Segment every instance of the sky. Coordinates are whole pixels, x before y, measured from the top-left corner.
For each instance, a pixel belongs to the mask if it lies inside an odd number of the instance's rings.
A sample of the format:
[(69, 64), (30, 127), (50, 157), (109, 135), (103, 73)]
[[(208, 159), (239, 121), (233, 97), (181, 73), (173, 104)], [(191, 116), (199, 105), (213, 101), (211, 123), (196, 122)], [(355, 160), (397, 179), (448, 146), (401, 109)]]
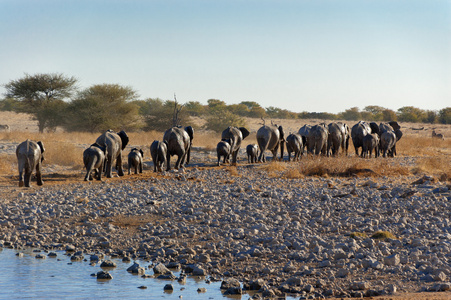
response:
[(353, 107), (376, 105), (395, 110), (405, 106), (412, 106), (428, 110), (438, 110), (451, 106), (451, 0), (296, 0), (146, 0), (0, 0), (0, 97), (4, 98), (4, 84), (23, 77), (27, 74), (60, 73), (77, 78), (79, 88), (84, 89), (96, 84), (118, 84), (130, 87), (138, 93), (141, 99), (154, 98), (173, 101), (175, 93), (179, 103), (198, 101), (206, 105), (208, 99), (218, 99), (232, 105), (244, 101), (255, 101), (265, 108), (272, 106), (296, 112), (324, 112), (337, 113)]

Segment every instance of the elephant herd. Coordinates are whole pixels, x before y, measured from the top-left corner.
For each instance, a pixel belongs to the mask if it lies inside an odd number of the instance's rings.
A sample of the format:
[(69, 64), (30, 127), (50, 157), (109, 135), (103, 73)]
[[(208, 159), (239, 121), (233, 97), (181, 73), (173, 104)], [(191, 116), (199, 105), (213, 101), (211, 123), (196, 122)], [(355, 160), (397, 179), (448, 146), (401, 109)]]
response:
[[(285, 144), (290, 162), (292, 152), (294, 161), (299, 160), (306, 147), (308, 153), (317, 155), (336, 156), (341, 148), (344, 155), (348, 154), (349, 139), (351, 138), (355, 148), (355, 154), (359, 155), (358, 150), (362, 147), (361, 157), (371, 157), (372, 151), (377, 158), (382, 151), (383, 157), (396, 155), (396, 142), (402, 137), (402, 133), (397, 122), (382, 123), (378, 125), (374, 122), (368, 123), (360, 121), (350, 129), (345, 123), (338, 122), (329, 124), (305, 125), (296, 133), (290, 133), (285, 139), (284, 127), (273, 124), (261, 126), (256, 133), (257, 144), (249, 144), (246, 148), (248, 163), (266, 162), (265, 151), (270, 150), (274, 161), (280, 148), (280, 160), (283, 160)], [(95, 142), (83, 152), (83, 162), (86, 169), (85, 181), (93, 180), (93, 175), (100, 181), (103, 172), (108, 179), (112, 177), (113, 162), (119, 176), (123, 176), (124, 172), (122, 168), (122, 152), (130, 140), (124, 130), (117, 133), (112, 130), (108, 130), (97, 138)], [(170, 158), (175, 155), (178, 157), (175, 165), (176, 169), (182, 168), (189, 163), (194, 131), (191, 126), (184, 127), (174, 126), (164, 132), (162, 141), (155, 140), (149, 148), (154, 165), (154, 172), (160, 172), (164, 169), (170, 170)], [(19, 186), (29, 187), (32, 170), (36, 169), (37, 184), (42, 186), (41, 164), (44, 159), (43, 155), (45, 151), (43, 143), (27, 140), (18, 145), (16, 151), (19, 173)], [(221, 141), (216, 145), (218, 164), (222, 162), (236, 164), (239, 150), (243, 141), (250, 133), (246, 128), (230, 126), (222, 132)], [(143, 172), (143, 149), (133, 148), (128, 155), (128, 175), (134, 168), (134, 174)]]

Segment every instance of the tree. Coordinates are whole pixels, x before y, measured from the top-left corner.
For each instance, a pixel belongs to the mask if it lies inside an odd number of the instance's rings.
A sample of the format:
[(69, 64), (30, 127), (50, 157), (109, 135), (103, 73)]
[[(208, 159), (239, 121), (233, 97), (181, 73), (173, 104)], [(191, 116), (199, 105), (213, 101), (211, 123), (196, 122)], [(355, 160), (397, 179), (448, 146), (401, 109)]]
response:
[[(73, 77), (67, 77), (59, 73), (52, 73), (50, 74), (39, 74), (31, 75), (25, 74), (24, 78), (13, 80), (4, 85), (6, 92), (6, 97), (12, 98), (21, 102), (19, 111), (33, 114), (38, 123), (39, 132), (43, 132), (45, 128), (59, 125), (54, 123), (58, 119), (53, 115), (62, 111), (53, 109), (60, 107), (53, 102), (62, 101), (70, 97), (76, 89), (77, 80)], [(52, 118), (54, 120), (48, 120)]]
[(221, 132), (229, 126), (242, 127), (244, 127), (246, 124), (245, 120), (241, 117), (232, 113), (231, 112), (226, 110), (223, 113), (215, 115), (211, 115), (211, 116), (207, 118), (206, 122), (203, 128), (208, 130), (212, 130), (219, 133)]
[(242, 104), (233, 104), (227, 106), (227, 110), (228, 110), (234, 114), (241, 116), (248, 116), (250, 111), (249, 112), (249, 108), (246, 105)]
[(77, 97), (69, 104), (68, 111), (70, 121), (66, 126), (67, 129), (72, 131), (76, 130), (94, 132), (102, 132), (108, 129), (112, 129), (116, 131), (123, 129), (133, 129), (139, 127), (138, 118), (138, 104), (131, 102), (137, 98), (136, 92), (131, 87), (124, 87), (117, 84), (102, 84), (98, 85), (94, 85), (78, 93)]
[(200, 103), (201, 102), (195, 101), (190, 101), (186, 103), (185, 102), (184, 107), (187, 113), (188, 114), (192, 116), (200, 116), (204, 114), (206, 110), (205, 106)]
[(441, 109), (438, 114), (439, 114), (439, 122), (443, 124), (451, 124), (451, 107), (448, 107)]
[(386, 109), (382, 111), (382, 121), (397, 121), (397, 117), (396, 113), (392, 110), (388, 109)]
[[(363, 119), (368, 120), (377, 121), (381, 121), (383, 117), (383, 111), (386, 110), (384, 107), (373, 105), (369, 106), (367, 106), (363, 109), (362, 114)], [(368, 113), (371, 115), (365, 115), (367, 116), (363, 117), (363, 113)]]
[(340, 118), (344, 119), (345, 120), (352, 120), (356, 121), (361, 119), (361, 114), (358, 107), (353, 107), (349, 109), (348, 109), (341, 113), (340, 114)]
[(397, 113), (398, 117), (398, 120), (402, 122), (424, 122), (427, 116), (425, 111), (421, 109), (411, 106), (406, 106), (398, 109)]

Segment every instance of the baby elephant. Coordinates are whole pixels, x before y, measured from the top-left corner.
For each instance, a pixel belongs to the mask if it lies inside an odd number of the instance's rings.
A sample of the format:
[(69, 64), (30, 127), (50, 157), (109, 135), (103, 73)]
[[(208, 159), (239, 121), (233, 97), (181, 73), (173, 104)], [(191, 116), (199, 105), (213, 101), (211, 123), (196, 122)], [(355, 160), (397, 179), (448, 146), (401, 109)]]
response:
[(94, 171), (97, 179), (101, 181), (101, 176), (104, 166), (106, 154), (106, 148), (95, 143), (88, 148), (83, 152), (83, 160), (85, 167), (87, 171), (84, 181), (88, 181), (93, 179), (92, 174), (90, 174)]
[(167, 162), (167, 144), (165, 141), (163, 142), (156, 140), (154, 140), (150, 147), (150, 151), (154, 166), (154, 173), (155, 171), (156, 173), (158, 168), (158, 172), (163, 172), (162, 171)]
[(217, 145), (217, 149), (216, 147), (217, 153), (218, 161), (217, 165), (220, 166), (220, 162), (222, 156), (223, 158), (223, 163), (229, 163), (229, 157), (231, 153), (231, 148), (230, 139), (222, 139)]
[(362, 153), (362, 157), (364, 157), (364, 158), (369, 156), (371, 159), (371, 154), (374, 149), (374, 151), (376, 159), (379, 155), (379, 136), (376, 134), (367, 134), (363, 139), (363, 144), (362, 149), (363, 147)]
[(138, 170), (139, 168), (139, 173), (142, 173), (143, 169), (143, 152), (141, 149), (133, 148), (128, 155), (128, 175), (132, 174), (131, 173), (131, 168), (133, 167), (135, 171), (134, 174), (138, 174)]
[(258, 145), (256, 144), (249, 144), (246, 148), (247, 157), (248, 159), (248, 163), (255, 163), (257, 162), (258, 150)]
[[(36, 168), (37, 185), (43, 185), (43, 182), (41, 172), (41, 164), (44, 159), (43, 154), (45, 150), (43, 143), (39, 141), (37, 142), (27, 140), (18, 145), (16, 151), (16, 155), (18, 160), (19, 180), (19, 187), (30, 187), (30, 179), (34, 168)], [(23, 172), (26, 174), (23, 177)]]

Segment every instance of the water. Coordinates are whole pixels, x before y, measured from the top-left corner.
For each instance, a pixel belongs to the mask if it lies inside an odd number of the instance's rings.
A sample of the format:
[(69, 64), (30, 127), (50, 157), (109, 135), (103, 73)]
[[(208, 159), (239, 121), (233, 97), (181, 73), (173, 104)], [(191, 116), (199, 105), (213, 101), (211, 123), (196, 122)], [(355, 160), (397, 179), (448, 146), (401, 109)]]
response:
[[(176, 281), (162, 280), (151, 278), (143, 278), (139, 275), (133, 275), (125, 270), (133, 264), (123, 262), (119, 259), (110, 259), (117, 264), (116, 268), (107, 271), (113, 276), (113, 280), (101, 281), (90, 275), (101, 271), (100, 265), (91, 266), (87, 256), (88, 261), (72, 262), (65, 252), (57, 252), (57, 258), (47, 257), (47, 253), (41, 252), (47, 259), (35, 259), (36, 254), (30, 249), (22, 250), (23, 256), (17, 256), (18, 251), (11, 249), (0, 249), (0, 299), (129, 299), (250, 299), (249, 295), (231, 297), (222, 295), (220, 288), (221, 282), (206, 283), (205, 278), (193, 277), (188, 276), (185, 285)], [(153, 274), (152, 270), (147, 268), (150, 263), (143, 261), (136, 261), (146, 269), (146, 274)], [(170, 293), (164, 291), (164, 286), (169, 283), (173, 285), (174, 291)], [(197, 293), (198, 288), (207, 288), (206, 293)], [(148, 289), (140, 289), (141, 285)], [(173, 272), (177, 277), (179, 272)]]

